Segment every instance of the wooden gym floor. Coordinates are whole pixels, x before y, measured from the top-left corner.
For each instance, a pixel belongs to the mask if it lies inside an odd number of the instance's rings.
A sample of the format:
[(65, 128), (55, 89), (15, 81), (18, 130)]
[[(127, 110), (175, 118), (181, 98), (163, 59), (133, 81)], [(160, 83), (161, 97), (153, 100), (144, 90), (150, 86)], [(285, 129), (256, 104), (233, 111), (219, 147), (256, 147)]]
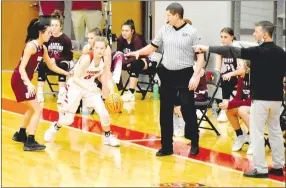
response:
[[(125, 103), (123, 113), (111, 115), (112, 123), (112, 131), (121, 141), (121, 146), (117, 148), (103, 145), (100, 126), (97, 115), (90, 116), (87, 123), (83, 123), (80, 114), (75, 119), (74, 124), (70, 127), (65, 127), (61, 129), (53, 143), (46, 143), (47, 149), (42, 152), (23, 152), (23, 144), (12, 141), (12, 137), (22, 120), (26, 105), (16, 102), (10, 85), (10, 81), (12, 72), (2, 72), (2, 187), (28, 186), (65, 187), (73, 186), (88, 187), (118, 186), (165, 187), (219, 186), (276, 187), (285, 187), (285, 177), (270, 176), (266, 179), (243, 178), (242, 172), (251, 169), (252, 163), (252, 156), (246, 156), (247, 144), (238, 152), (232, 152), (231, 148), (234, 138), (234, 132), (228, 123), (218, 123), (213, 120), (221, 135), (217, 137), (214, 131), (200, 129), (200, 153), (195, 157), (189, 156), (189, 149), (188, 140), (182, 137), (174, 138), (174, 155), (159, 158), (154, 155), (160, 147), (159, 102), (152, 100), (152, 94), (148, 94), (145, 100), (141, 101), (141, 94), (136, 94), (136, 103)], [(44, 132), (50, 125), (52, 121), (56, 121), (58, 116), (57, 111), (56, 98), (46, 93), (42, 120), (38, 128), (36, 138), (40, 143), (44, 143), (43, 136)], [(268, 164), (271, 164), (270, 148), (266, 148)], [(49, 91), (47, 84), (44, 91)], [(36, 86), (36, 78), (32, 81)]]

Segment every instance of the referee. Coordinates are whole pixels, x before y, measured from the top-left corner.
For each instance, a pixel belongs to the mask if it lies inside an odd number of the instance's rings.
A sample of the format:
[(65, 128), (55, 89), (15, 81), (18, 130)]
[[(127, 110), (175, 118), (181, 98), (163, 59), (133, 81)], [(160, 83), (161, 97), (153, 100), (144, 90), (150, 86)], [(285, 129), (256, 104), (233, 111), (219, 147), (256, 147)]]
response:
[(185, 137), (191, 140), (191, 147), (190, 151), (191, 155), (197, 155), (199, 152), (199, 135), (196, 112), (194, 105), (194, 91), (198, 85), (200, 78), (199, 73), (202, 67), (204, 59), (203, 54), (197, 55), (197, 65), (194, 72), (193, 68), (195, 56), (195, 52), (191, 46), (199, 44), (199, 40), (196, 29), (191, 25), (186, 23), (183, 19), (184, 9), (179, 3), (172, 3), (166, 8), (167, 24), (160, 28), (154, 39), (150, 44), (143, 48), (134, 52), (127, 54), (127, 56), (145, 56), (155, 52), (160, 45), (163, 45), (164, 52), (163, 56), (162, 65), (157, 69), (157, 73), (161, 81), (160, 92), (160, 116), (161, 138), (161, 142), (162, 148), (155, 154), (158, 156), (165, 156), (173, 154), (173, 110), (177, 94), (179, 93), (181, 100), (181, 109), (184, 120), (186, 124), (185, 129)]

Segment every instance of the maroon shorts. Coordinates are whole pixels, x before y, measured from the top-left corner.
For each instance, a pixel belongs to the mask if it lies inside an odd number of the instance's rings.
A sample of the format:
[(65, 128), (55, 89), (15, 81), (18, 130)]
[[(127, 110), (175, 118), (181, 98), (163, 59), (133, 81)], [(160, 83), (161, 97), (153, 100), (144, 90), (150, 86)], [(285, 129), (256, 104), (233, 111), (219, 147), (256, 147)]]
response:
[(27, 91), (27, 87), (23, 82), (19, 73), (18, 72), (14, 72), (12, 75), (11, 82), (11, 86), (17, 101), (17, 102), (21, 102), (29, 100), (32, 100), (36, 98), (36, 95), (27, 98), (26, 95)]

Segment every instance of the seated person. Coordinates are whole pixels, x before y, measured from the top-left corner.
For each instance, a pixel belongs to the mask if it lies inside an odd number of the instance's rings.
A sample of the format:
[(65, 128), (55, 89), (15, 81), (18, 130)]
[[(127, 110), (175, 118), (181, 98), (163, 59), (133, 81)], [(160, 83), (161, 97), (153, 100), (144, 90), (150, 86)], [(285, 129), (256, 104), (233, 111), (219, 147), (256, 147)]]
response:
[[(180, 105), (181, 101), (179, 91), (178, 94), (177, 99), (175, 103), (173, 118), (174, 130), (174, 136), (184, 136), (185, 123), (182, 116), (181, 107)], [(195, 100), (201, 102), (207, 101), (208, 97), (208, 93), (206, 76), (204, 68), (202, 68), (200, 74), (201, 76), (199, 84), (195, 92), (194, 93)], [(202, 115), (200, 111), (198, 109), (197, 111), (197, 115), (198, 117)], [(194, 67), (195, 69), (195, 66)]]
[[(60, 11), (56, 10), (55, 10), (52, 15), (51, 21), (52, 35), (49, 41), (45, 44), (47, 47), (49, 55), (51, 58), (57, 65), (59, 67), (66, 71), (71, 68), (70, 65), (74, 63), (70, 62), (72, 61), (73, 55), (72, 48), (72, 44), (70, 38), (62, 32), (63, 26), (63, 16), (62, 16)], [(43, 89), (46, 78), (46, 75), (49, 70), (45, 62), (41, 62), (38, 67), (38, 82), (37, 97), (39, 102), (44, 102)], [(62, 103), (64, 99), (65, 93), (65, 88), (66, 76), (64, 75), (58, 75), (59, 87), (59, 92), (58, 96), (57, 103)]]
[(224, 110), (226, 110), (226, 114), (230, 123), (234, 129), (236, 133), (236, 138), (234, 143), (232, 147), (232, 151), (238, 151), (242, 149), (243, 145), (247, 142), (249, 143), (247, 154), (252, 154), (252, 150), (250, 141), (249, 132), (248, 133), (248, 134), (243, 133), (239, 121), (240, 117), (249, 130), (249, 121), (251, 101), (250, 96), (250, 85), (249, 81), (250, 76), (249, 72), (250, 68), (249, 69), (250, 65), (249, 61), (238, 59), (237, 70), (245, 72), (242, 75), (238, 77), (238, 82), (236, 95), (235, 95), (234, 99), (230, 100), (223, 100), (223, 102), (219, 104), (219, 107)]
[[(123, 61), (123, 67), (121, 67), (125, 70), (130, 70), (131, 72), (131, 76), (129, 86), (129, 91), (122, 96), (123, 101), (128, 102), (135, 101), (135, 97), (134, 95), (135, 91), (138, 81), (139, 74), (143, 72), (144, 70), (149, 69), (156, 68), (157, 62), (151, 61), (150, 61), (148, 57), (140, 57), (137, 59), (134, 57), (126, 57)], [(147, 45), (145, 39), (135, 31), (135, 26), (133, 20), (127, 20), (122, 26), (122, 33), (117, 42), (117, 52), (115, 55), (120, 52), (125, 54), (134, 51), (138, 50), (142, 48)]]

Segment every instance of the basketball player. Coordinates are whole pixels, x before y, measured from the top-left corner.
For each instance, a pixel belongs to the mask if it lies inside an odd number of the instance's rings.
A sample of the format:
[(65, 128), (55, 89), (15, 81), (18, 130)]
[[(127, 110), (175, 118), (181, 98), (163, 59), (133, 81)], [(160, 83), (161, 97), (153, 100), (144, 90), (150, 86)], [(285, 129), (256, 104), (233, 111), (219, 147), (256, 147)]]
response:
[(67, 81), (66, 87), (67, 93), (63, 104), (62, 105), (62, 109), (59, 110), (59, 121), (52, 123), (51, 127), (45, 132), (44, 139), (49, 142), (52, 141), (55, 135), (61, 127), (63, 125), (68, 125), (72, 124), (74, 120), (74, 116), (81, 99), (83, 99), (83, 104), (85, 107), (94, 109), (100, 117), (101, 124), (104, 132), (104, 144), (114, 146), (119, 146), (119, 141), (111, 134), (110, 129), (110, 119), (109, 114), (105, 107), (105, 106), (101, 97), (100, 90), (94, 81), (96, 78), (103, 74), (104, 70), (104, 62), (102, 58), (104, 54), (104, 52), (108, 45), (108, 40), (104, 37), (97, 36), (95, 39), (95, 43), (94, 50), (87, 54), (82, 55), (79, 60), (74, 69), (74, 76)]
[[(141, 74), (144, 70), (148, 69), (152, 70), (156, 68), (157, 64), (155, 61), (150, 61), (150, 59), (145, 56), (141, 56), (137, 59), (133, 57), (128, 57), (124, 58), (123, 63), (123, 68), (124, 70), (128, 70), (131, 72), (129, 89), (126, 93), (122, 95), (122, 98), (124, 102), (134, 102), (135, 100), (135, 94), (139, 76), (140, 72)], [(144, 38), (139, 34), (137, 33), (135, 29), (135, 25), (133, 20), (126, 20), (128, 21), (124, 22), (121, 28), (121, 35), (118, 39), (117, 44), (117, 52), (121, 52), (125, 54), (129, 53), (130, 52), (138, 50), (146, 46), (146, 42)]]
[[(43, 20), (33, 19), (30, 23), (27, 30), (26, 45), (21, 58), (20, 62), (13, 72), (11, 80), (11, 85), (16, 98), (17, 102), (25, 102), (28, 108), (24, 116), (24, 119), (21, 124), (19, 132), (16, 132), (13, 137), (13, 140), (19, 142), (24, 142), (24, 151), (32, 151), (41, 150), (45, 149), (45, 146), (40, 144), (35, 140), (35, 136), (37, 125), (39, 124), (39, 120), (41, 116), (42, 110), (40, 105), (36, 98), (35, 87), (31, 81), (33, 77), (34, 72), (37, 68), (38, 64), (43, 58), (46, 63), (51, 70), (57, 73), (68, 76), (70, 74), (60, 68), (49, 58), (48, 54), (47, 49), (43, 44), (44, 42), (48, 42), (51, 34), (51, 30), (47, 21), (45, 24)], [(27, 138), (26, 129), (29, 125), (29, 134)]]
[[(233, 91), (237, 85), (238, 83), (238, 76), (244, 73), (242, 71), (238, 69), (239, 70), (236, 69), (237, 65), (237, 59), (232, 57), (233, 56), (225, 56), (217, 55), (216, 58), (216, 65), (215, 70), (221, 72), (222, 77), (221, 81), (222, 93), (222, 97), (224, 101), (229, 100)], [(224, 46), (233, 46), (235, 38), (233, 29), (229, 27), (225, 27), (220, 31), (221, 43)], [(220, 122), (224, 122), (228, 121), (228, 118), (224, 109), (222, 109), (217, 119)]]
[[(105, 100), (108, 95), (115, 92), (114, 91), (113, 82), (112, 83), (111, 75), (112, 75), (110, 70), (111, 64), (111, 49), (109, 45), (108, 45), (104, 53), (103, 60), (104, 58), (105, 66), (105, 75), (100, 76), (97, 78), (99, 82), (99, 88), (102, 88), (103, 96), (102, 94), (102, 99)], [(92, 51), (95, 43), (95, 38), (98, 36), (102, 36), (102, 33), (99, 28), (94, 28), (88, 32), (88, 43), (83, 47), (82, 52), (84, 54), (86, 54)], [(86, 111), (82, 105), (82, 101), (80, 101), (80, 104), (78, 108), (77, 113), (80, 113), (80, 108), (82, 108), (82, 112), (85, 111)], [(95, 113), (94, 112), (93, 110), (91, 114)], [(104, 87), (101, 86), (103, 85)]]
[[(114, 86), (112, 81), (111, 64), (111, 51), (112, 53), (110, 46), (108, 45), (105, 50), (103, 58), (104, 60), (105, 66), (104, 68), (106, 69), (104, 74), (98, 77), (98, 79), (102, 84), (102, 91), (103, 95), (102, 97), (104, 101), (108, 95), (112, 93), (114, 93)], [(88, 32), (88, 44), (85, 45), (82, 51), (82, 53), (86, 54), (93, 50), (95, 39), (98, 36), (102, 36), (100, 29), (96, 28), (94, 28)]]
[[(66, 34), (62, 33), (63, 26), (63, 22), (64, 22), (62, 14), (59, 10), (55, 10), (52, 14), (51, 22), (52, 34), (51, 38), (50, 39), (46, 45), (48, 49), (49, 55), (51, 57), (55, 59), (57, 66), (65, 70), (68, 70), (73, 63), (72, 61), (73, 55), (72, 48), (72, 44), (70, 39)], [(46, 74), (48, 70), (45, 62), (41, 62), (39, 65), (38, 80), (38, 87), (37, 91), (38, 101), (40, 102), (44, 102), (43, 89), (46, 78)], [(66, 76), (64, 75), (58, 75), (59, 88), (59, 92), (58, 96), (57, 103), (62, 103), (65, 95), (65, 88)]]

